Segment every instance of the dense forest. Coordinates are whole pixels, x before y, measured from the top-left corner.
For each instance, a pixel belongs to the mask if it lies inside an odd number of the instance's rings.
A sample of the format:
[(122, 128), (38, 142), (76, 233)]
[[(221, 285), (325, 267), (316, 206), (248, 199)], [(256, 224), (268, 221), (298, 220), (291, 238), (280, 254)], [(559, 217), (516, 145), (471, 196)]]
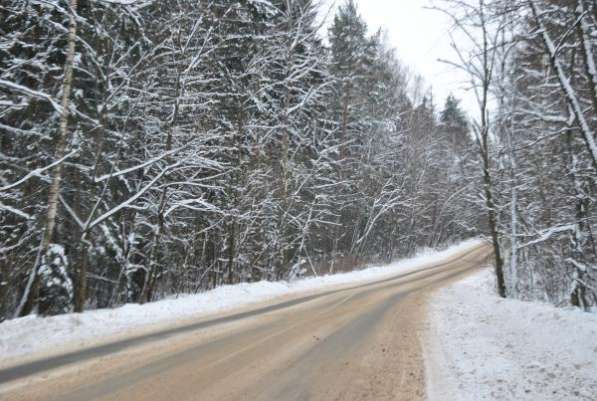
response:
[(329, 22), (321, 21), (320, 5), (312, 0), (3, 0), (0, 9), (0, 321), (33, 313), (47, 315), (149, 301), (245, 281), (290, 279), (345, 270), (409, 255), (421, 249), (484, 234), (493, 244), (501, 294), (587, 308), (597, 304), (597, 251), (593, 234), (597, 226), (594, 199), (597, 158), (597, 72), (594, 52), (597, 41), (597, 6), (594, 1), (444, 1), (438, 7), (471, 42), (457, 44), (455, 66), (470, 75), (470, 88), (477, 96), (479, 109), (465, 112), (454, 96), (438, 100), (417, 73), (404, 67), (381, 31), (371, 33), (353, 0), (342, 3)]

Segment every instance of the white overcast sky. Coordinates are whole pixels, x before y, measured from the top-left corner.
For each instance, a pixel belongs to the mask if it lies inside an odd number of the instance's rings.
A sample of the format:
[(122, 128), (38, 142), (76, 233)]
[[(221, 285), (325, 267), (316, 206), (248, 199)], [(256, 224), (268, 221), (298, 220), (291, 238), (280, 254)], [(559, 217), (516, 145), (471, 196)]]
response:
[[(466, 90), (466, 76), (447, 64), (439, 62), (438, 59), (456, 60), (455, 54), (450, 45), (449, 33), (452, 29), (452, 25), (447, 17), (438, 11), (424, 8), (431, 4), (430, 0), (357, 0), (359, 11), (368, 24), (371, 33), (382, 27), (387, 32), (391, 45), (396, 48), (397, 55), (402, 62), (424, 78), (427, 84), (433, 87), (435, 102), (437, 107), (441, 108), (447, 95), (452, 93), (462, 100), (463, 107), (473, 115), (475, 109), (475, 102), (473, 93)], [(329, 6), (343, 4), (345, 0), (321, 0)], [(333, 11), (328, 19), (330, 23), (333, 19)]]

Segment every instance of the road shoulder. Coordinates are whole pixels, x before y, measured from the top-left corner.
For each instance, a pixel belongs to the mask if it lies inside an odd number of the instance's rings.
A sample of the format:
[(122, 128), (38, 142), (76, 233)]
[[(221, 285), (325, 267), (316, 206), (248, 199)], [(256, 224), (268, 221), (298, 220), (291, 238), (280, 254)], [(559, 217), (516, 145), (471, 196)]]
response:
[(521, 401), (594, 401), (597, 384), (597, 316), (572, 309), (558, 309), (549, 305), (497, 298), (491, 269), (485, 269), (453, 285), (439, 290), (428, 299), (426, 330), (424, 341), (428, 399), (432, 401), (503, 401), (515, 399)]

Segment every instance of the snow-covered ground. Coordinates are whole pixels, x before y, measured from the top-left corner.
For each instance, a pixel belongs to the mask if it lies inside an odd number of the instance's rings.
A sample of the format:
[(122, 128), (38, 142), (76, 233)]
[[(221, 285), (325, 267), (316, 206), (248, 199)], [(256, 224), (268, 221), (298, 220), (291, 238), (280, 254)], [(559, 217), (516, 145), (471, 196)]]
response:
[(570, 309), (557, 309), (549, 305), (501, 299), (496, 295), (494, 277), (491, 269), (486, 269), (454, 285), (441, 290), (431, 298), (429, 306), (429, 331), (425, 342), (428, 395), (429, 401), (476, 401), (495, 400), (514, 401), (597, 401), (597, 315)]
[(132, 331), (147, 330), (157, 325), (174, 324), (183, 320), (226, 311), (286, 296), (290, 296), (317, 291), (339, 286), (378, 280), (391, 276), (413, 272), (427, 267), (436, 262), (445, 260), (460, 253), (479, 246), (482, 240), (469, 240), (441, 251), (425, 250), (412, 259), (398, 261), (389, 265), (372, 267), (355, 272), (303, 279), (290, 282), (263, 282), (225, 286), (204, 293), (169, 299), (143, 305), (130, 304), (114, 309), (107, 309), (91, 311), (81, 314), (69, 314), (45, 318), (34, 316), (15, 319), (0, 323), (0, 365), (13, 363), (16, 359), (35, 355), (65, 347), (70, 348), (86, 346), (104, 339), (125, 335)]

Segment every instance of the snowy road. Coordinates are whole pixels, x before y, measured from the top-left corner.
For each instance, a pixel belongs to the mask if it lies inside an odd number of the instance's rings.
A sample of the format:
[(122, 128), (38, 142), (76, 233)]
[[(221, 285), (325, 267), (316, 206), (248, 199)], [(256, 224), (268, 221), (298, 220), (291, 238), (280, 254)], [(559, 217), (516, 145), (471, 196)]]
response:
[(4, 400), (149, 400), (153, 401), (170, 400), (276, 400), (423, 400), (425, 387), (424, 368), (419, 337), (423, 324), (425, 298), (431, 289), (445, 285), (482, 265), (491, 252), (488, 246), (481, 245), (422, 270), (371, 283), (331, 290), (239, 311), (216, 319), (201, 321), (75, 352), (0, 370), (0, 398)]

